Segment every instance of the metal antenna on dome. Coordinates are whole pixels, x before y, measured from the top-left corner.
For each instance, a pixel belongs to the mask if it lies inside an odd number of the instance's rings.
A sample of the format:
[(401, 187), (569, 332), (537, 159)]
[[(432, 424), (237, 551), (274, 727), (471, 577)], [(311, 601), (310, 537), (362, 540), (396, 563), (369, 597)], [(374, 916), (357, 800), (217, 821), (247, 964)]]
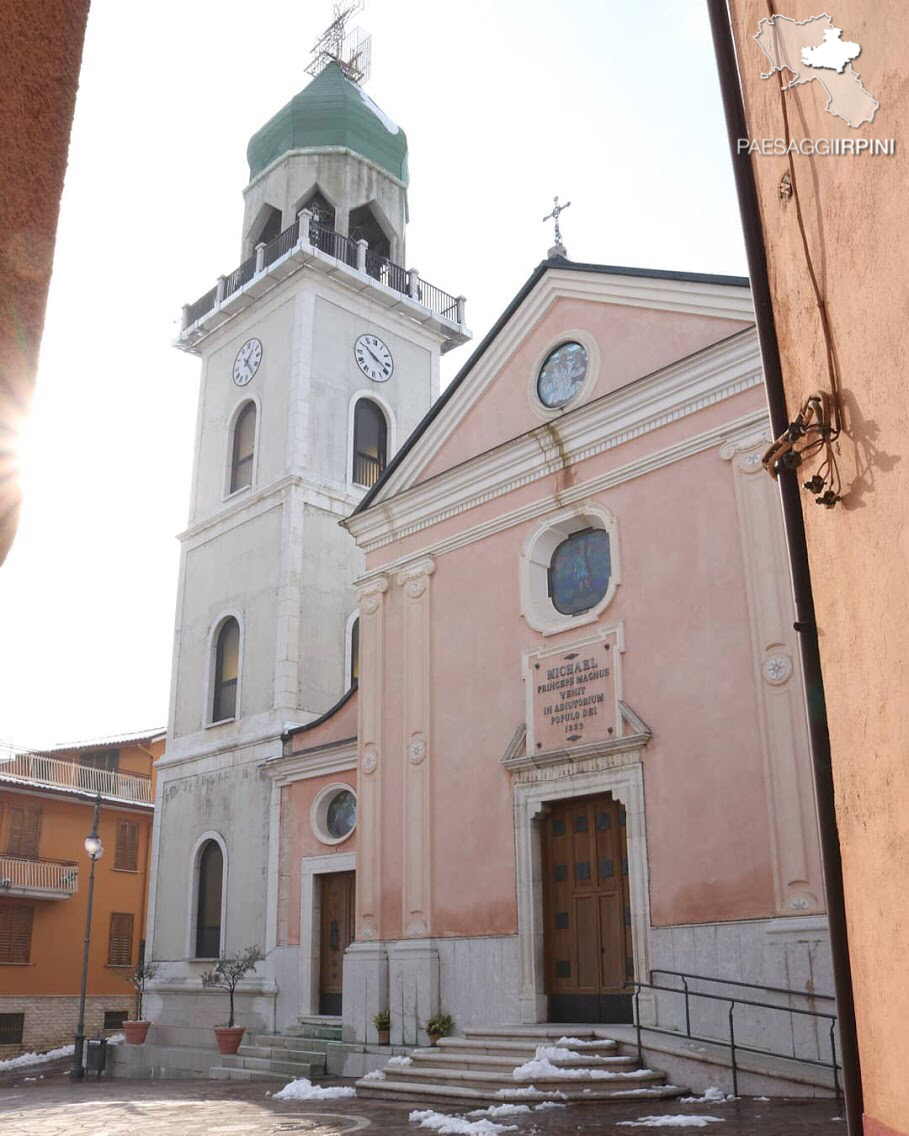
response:
[(311, 53), (313, 58), (306, 70), (311, 76), (316, 77), (331, 63), (337, 63), (345, 77), (360, 86), (368, 80), (371, 72), (371, 36), (365, 33), (358, 27), (347, 32), (347, 22), (355, 12), (362, 11), (366, 0), (347, 0), (347, 3), (334, 3), (333, 8), (333, 19), (327, 28), (317, 39)]

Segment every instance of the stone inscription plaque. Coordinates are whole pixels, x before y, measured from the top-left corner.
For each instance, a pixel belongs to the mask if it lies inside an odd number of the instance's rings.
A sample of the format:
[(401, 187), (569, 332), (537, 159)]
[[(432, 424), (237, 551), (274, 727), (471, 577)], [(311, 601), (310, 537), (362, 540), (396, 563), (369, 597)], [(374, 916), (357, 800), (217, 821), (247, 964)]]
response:
[(529, 656), (527, 676), (532, 714), (532, 751), (538, 753), (613, 740), (617, 735), (617, 719), (615, 669), (618, 664), (615, 636), (560, 651)]

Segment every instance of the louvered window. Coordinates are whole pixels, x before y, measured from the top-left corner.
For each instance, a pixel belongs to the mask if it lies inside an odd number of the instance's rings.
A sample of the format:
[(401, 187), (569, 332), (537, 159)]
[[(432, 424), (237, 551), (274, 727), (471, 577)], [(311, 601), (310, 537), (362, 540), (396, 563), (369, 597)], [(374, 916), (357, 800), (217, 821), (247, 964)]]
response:
[(7, 849), (8, 856), (32, 859), (37, 858), (40, 834), (42, 809), (14, 806), (9, 809), (10, 815)]
[(132, 959), (132, 944), (134, 915), (130, 913), (111, 913), (108, 959), (108, 966), (130, 966)]
[(118, 824), (114, 868), (118, 870), (138, 871), (138, 847), (139, 827), (136, 822), (124, 821), (119, 821)]
[(20, 1045), (22, 1042), (24, 1026), (24, 1013), (0, 1013), (0, 1045)]
[(28, 964), (29, 960), (33, 912), (33, 907), (15, 904), (2, 904), (0, 908), (0, 963)]

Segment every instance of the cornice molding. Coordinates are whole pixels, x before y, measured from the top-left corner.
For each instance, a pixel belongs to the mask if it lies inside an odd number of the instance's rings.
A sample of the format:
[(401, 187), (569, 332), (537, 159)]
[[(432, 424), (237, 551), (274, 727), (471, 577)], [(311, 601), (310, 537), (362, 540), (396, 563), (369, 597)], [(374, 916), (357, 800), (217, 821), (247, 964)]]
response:
[[(389, 486), (367, 510), (342, 522), (365, 551), (372, 551), (565, 468), (574, 465), (761, 384), (763, 378), (756, 336), (749, 330), (583, 406), (419, 484), (396, 490)], [(745, 421), (753, 431), (766, 422), (765, 411), (758, 416), (725, 424), (714, 443), (722, 442)]]
[(357, 766), (357, 742), (355, 740), (345, 745), (322, 749), (316, 748), (300, 753), (270, 759), (259, 766), (260, 772), (279, 786), (324, 775), (356, 770)]

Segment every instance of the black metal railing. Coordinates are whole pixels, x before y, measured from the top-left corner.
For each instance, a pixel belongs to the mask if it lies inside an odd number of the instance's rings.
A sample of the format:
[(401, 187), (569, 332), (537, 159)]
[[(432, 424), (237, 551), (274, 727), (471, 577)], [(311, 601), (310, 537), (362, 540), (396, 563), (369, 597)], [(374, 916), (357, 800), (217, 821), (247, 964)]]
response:
[(281, 233), (273, 240), (266, 245), (264, 252), (264, 266), (268, 267), (291, 250), (297, 242), (298, 232), (298, 226), (296, 222)]
[[(403, 295), (409, 296), (434, 313), (455, 323), (459, 322), (459, 304), (457, 298), (422, 279), (417, 280), (415, 289), (410, 288), (410, 273), (403, 267), (366, 248), (365, 269), (369, 276)], [(310, 223), (309, 240), (315, 249), (355, 269), (358, 267), (358, 247), (356, 242), (313, 219)], [(265, 246), (262, 267), (267, 271), (274, 263), (293, 249), (297, 244), (299, 228), (296, 221)], [(222, 301), (249, 283), (256, 274), (256, 255), (250, 257), (224, 278)], [(218, 301), (218, 286), (185, 308), (184, 331), (214, 309)]]
[(256, 258), (254, 254), (246, 260), (236, 269), (225, 278), (224, 294), (225, 298), (236, 292), (251, 280), (255, 272)]
[(354, 457), (353, 474), (353, 480), (355, 484), (371, 488), (378, 480), (384, 468), (384, 464), (374, 457), (357, 452)]
[(192, 304), (188, 305), (186, 309), (185, 320), (186, 327), (190, 326), (214, 308), (216, 299), (217, 286), (205, 294)]
[[(634, 1013), (638, 1061), (643, 1065), (642, 1028), (650, 1032), (676, 1037), (680, 1036), (679, 1030), (650, 1025), (642, 1027), (640, 1015), (640, 991), (644, 989), (683, 996), (685, 1003), (685, 1036), (690, 1039), (710, 1044), (725, 1044), (729, 1046), (734, 1095), (738, 1096), (738, 1053), (747, 1053), (810, 1065), (831, 1070), (837, 1100), (841, 1095), (836, 1044), (836, 1014), (744, 998), (729, 994), (716, 994), (691, 989), (688, 985), (689, 980), (704, 981), (787, 996), (814, 999), (833, 1000), (832, 996), (680, 972), (655, 969), (650, 972), (651, 979), (657, 974), (680, 978), (683, 986), (667, 986), (635, 980), (625, 983), (626, 987), (634, 987)], [(736, 1040), (735, 1010), (737, 1006), (746, 1006), (814, 1019), (829, 1021), (830, 1061), (781, 1052), (746, 1044)], [(690, 1001), (694, 997), (728, 1004), (728, 1040), (692, 1033), (691, 1024)]]

